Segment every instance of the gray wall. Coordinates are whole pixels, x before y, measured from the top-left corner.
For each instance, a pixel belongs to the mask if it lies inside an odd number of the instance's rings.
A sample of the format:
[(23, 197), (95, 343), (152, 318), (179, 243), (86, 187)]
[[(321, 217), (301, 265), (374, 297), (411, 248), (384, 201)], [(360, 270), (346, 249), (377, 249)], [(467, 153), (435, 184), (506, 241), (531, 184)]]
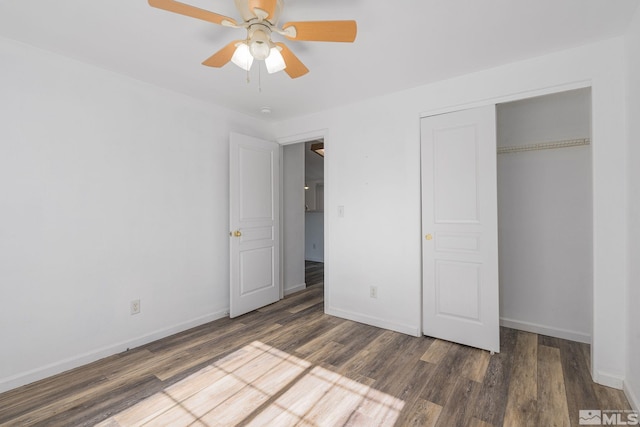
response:
[(324, 262), (324, 211), (308, 211), (305, 216), (305, 259), (311, 261), (320, 262)]
[(304, 252), (305, 230), (304, 205), (305, 201), (304, 178), (305, 165), (304, 158), (304, 144), (299, 143), (283, 146), (283, 256), (283, 266), (284, 294), (287, 295), (305, 288)]

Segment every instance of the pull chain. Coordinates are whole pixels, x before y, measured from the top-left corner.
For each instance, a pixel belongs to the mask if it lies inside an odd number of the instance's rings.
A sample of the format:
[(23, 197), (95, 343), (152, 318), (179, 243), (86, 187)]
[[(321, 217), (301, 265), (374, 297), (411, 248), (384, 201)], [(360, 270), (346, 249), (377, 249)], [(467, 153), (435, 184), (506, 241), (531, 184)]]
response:
[[(247, 84), (250, 84), (250, 67), (247, 67), (246, 73), (246, 78)], [(247, 33), (247, 37), (245, 40), (246, 45), (249, 46), (250, 39), (248, 34)]]

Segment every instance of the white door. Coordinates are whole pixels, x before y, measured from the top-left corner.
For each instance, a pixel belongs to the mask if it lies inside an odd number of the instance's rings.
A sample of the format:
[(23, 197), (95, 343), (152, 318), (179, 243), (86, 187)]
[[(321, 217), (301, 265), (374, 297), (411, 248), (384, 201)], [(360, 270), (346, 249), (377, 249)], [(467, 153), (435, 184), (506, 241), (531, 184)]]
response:
[(230, 309), (230, 316), (235, 317), (277, 301), (280, 295), (279, 244), (279, 144), (239, 134), (233, 133), (230, 136)]
[(499, 352), (499, 318), (496, 155), (496, 122), (495, 105), (423, 118), (421, 124), (423, 295), (423, 334), (495, 352)]

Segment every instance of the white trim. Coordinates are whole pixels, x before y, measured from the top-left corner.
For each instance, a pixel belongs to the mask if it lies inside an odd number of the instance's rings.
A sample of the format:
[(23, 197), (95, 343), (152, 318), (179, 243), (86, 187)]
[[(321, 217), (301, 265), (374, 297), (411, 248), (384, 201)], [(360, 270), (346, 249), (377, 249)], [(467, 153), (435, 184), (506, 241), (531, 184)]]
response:
[(617, 389), (622, 391), (624, 383), (624, 378), (618, 375), (613, 374), (601, 371), (596, 371), (593, 380), (598, 384)]
[(278, 219), (279, 225), (279, 243), (278, 248), (280, 256), (279, 263), (280, 276), (279, 285), (279, 299), (282, 300), (287, 295), (284, 282), (285, 281), (284, 274), (284, 264), (285, 260), (284, 247), (284, 225), (284, 199), (285, 201), (284, 192), (284, 149), (282, 145), (279, 146), (279, 156), (280, 160), (278, 174), (280, 198), (279, 199), (279, 210), (280, 214)]
[(305, 257), (305, 261), (317, 262), (324, 263), (324, 259), (320, 259), (319, 257)]
[(306, 283), (302, 283), (302, 284), (297, 285), (287, 288), (284, 289), (284, 295), (287, 296), (292, 294), (303, 290), (306, 289)]
[(623, 385), (623, 390), (633, 410), (640, 412), (640, 400), (638, 400), (638, 396), (636, 396), (629, 384), (625, 381)]
[(0, 379), (0, 393), (70, 370), (96, 361), (115, 354), (144, 345), (157, 340), (213, 321), (228, 316), (228, 308), (206, 315), (166, 328), (135, 338), (90, 351), (78, 356), (74, 356), (54, 363), (12, 376)]
[(420, 112), (419, 117), (421, 118), (443, 114), (495, 104), (496, 105), (509, 102), (522, 100), (530, 98), (578, 89), (589, 88), (593, 86), (593, 81), (590, 79), (563, 84), (545, 87), (539, 89), (517, 92), (501, 96), (482, 99), (467, 103), (461, 104)]
[(417, 337), (421, 337), (420, 328), (413, 325), (402, 324), (400, 323), (390, 322), (384, 319), (372, 316), (365, 315), (345, 310), (328, 307), (325, 303), (325, 312), (330, 315), (354, 321), (376, 327), (394, 331)]
[(533, 323), (510, 319), (502, 317), (500, 319), (500, 325), (505, 327), (548, 336), (584, 343), (591, 344), (591, 335), (585, 333)]
[(279, 138), (275, 140), (281, 145), (287, 145), (310, 141), (322, 138), (326, 138), (328, 131), (327, 129), (321, 129), (317, 130), (311, 131)]

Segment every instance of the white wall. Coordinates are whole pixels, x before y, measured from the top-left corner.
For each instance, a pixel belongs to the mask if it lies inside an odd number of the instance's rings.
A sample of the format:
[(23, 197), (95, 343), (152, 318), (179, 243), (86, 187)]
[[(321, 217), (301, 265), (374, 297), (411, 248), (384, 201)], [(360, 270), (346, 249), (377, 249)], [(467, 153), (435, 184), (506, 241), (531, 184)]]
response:
[(627, 43), (628, 67), (627, 71), (628, 91), (628, 109), (629, 134), (628, 157), (629, 184), (629, 283), (628, 295), (626, 299), (628, 314), (627, 370), (625, 382), (625, 391), (635, 410), (640, 410), (640, 320), (638, 314), (640, 306), (640, 245), (640, 111), (640, 48), (640, 10), (637, 10), (627, 36)]
[[(593, 274), (592, 261), (592, 218), (591, 149), (588, 145), (568, 148), (498, 154), (498, 193), (500, 288), (500, 315), (504, 326), (583, 342), (591, 343)], [(497, 125), (498, 147), (516, 147), (535, 143), (590, 138), (591, 128), (590, 120), (591, 112), (590, 92), (587, 88), (502, 104), (497, 107)]]
[[(626, 309), (619, 304), (626, 297), (626, 189), (624, 47), (623, 40), (618, 38), (496, 68), (279, 123), (277, 133), (284, 138), (326, 128), (325, 207), (325, 294), (328, 313), (412, 334), (420, 333), (421, 260), (419, 130), (420, 116), (573, 88), (593, 85), (593, 103), (594, 257), (595, 294), (593, 340), (594, 353), (593, 366), (596, 381), (621, 388), (625, 367), (625, 353), (619, 350), (626, 337)], [(378, 285), (378, 299), (369, 298), (369, 285)], [(344, 206), (344, 218), (338, 217), (338, 206)]]
[(305, 241), (305, 216), (304, 199), (305, 195), (304, 184), (304, 143), (288, 145), (283, 147), (283, 235), (283, 286), (285, 296), (305, 288), (305, 259), (304, 255)]
[[(231, 130), (264, 135), (266, 127), (255, 120), (68, 59), (6, 40), (0, 41), (0, 269), (0, 392), (225, 315), (228, 308), (229, 293), (228, 222), (228, 135)], [(141, 299), (141, 314), (130, 316), (129, 305), (132, 299)]]

